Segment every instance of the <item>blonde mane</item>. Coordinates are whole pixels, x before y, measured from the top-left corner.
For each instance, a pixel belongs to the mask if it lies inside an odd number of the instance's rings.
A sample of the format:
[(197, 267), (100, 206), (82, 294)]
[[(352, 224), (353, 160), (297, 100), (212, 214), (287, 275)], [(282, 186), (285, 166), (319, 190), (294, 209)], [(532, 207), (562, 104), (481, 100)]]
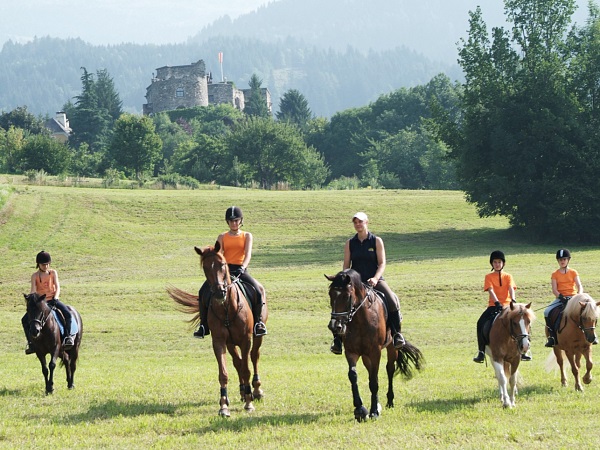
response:
[[(566, 316), (574, 318), (579, 317), (579, 313), (585, 319), (597, 320), (600, 315), (600, 310), (591, 296), (585, 292), (581, 294), (577, 294), (572, 297), (567, 304), (564, 312)], [(580, 302), (586, 304), (582, 311)]]

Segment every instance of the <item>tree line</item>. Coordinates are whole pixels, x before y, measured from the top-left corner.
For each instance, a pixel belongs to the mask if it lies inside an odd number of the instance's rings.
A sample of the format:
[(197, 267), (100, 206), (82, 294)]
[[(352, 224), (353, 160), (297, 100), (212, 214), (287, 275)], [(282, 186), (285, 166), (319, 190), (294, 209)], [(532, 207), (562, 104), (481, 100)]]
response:
[[(261, 103), (250, 104), (245, 112), (223, 105), (172, 111), (145, 118), (123, 113), (108, 72), (100, 69), (94, 76), (83, 69), (81, 94), (65, 107), (73, 121), (73, 147), (58, 148), (23, 107), (0, 116), (0, 170), (14, 172), (42, 168), (51, 173), (67, 172), (92, 176), (115, 173), (139, 179), (146, 176), (241, 186), (302, 189), (331, 188), (353, 188), (462, 189), (481, 217), (499, 215), (507, 217), (512, 225), (544, 240), (600, 242), (600, 183), (596, 174), (600, 169), (599, 126), (600, 70), (600, 11), (591, 1), (588, 20), (584, 26), (570, 26), (574, 0), (504, 0), (509, 30), (499, 26), (489, 31), (479, 8), (471, 12), (468, 37), (460, 42), (459, 61), (466, 75), (463, 83), (451, 82), (447, 75), (439, 74), (423, 85), (395, 90), (365, 106), (338, 111), (330, 119), (314, 116), (304, 95), (294, 88), (284, 93), (273, 118)], [(259, 89), (262, 81), (255, 73), (251, 78), (251, 89)]]

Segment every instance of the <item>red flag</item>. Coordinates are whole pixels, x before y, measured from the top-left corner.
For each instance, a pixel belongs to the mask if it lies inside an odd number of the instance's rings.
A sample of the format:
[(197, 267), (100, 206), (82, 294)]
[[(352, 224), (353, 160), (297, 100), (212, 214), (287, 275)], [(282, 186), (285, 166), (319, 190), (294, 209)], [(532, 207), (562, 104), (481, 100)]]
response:
[(222, 64), (223, 60), (223, 52), (219, 52), (218, 55), (218, 59), (220, 64)]

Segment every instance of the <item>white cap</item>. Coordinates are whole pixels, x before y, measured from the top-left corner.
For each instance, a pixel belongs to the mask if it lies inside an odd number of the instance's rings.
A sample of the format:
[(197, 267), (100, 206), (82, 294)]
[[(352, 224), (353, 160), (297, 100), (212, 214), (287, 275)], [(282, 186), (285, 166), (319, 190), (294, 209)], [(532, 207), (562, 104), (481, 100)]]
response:
[(368, 221), (368, 217), (366, 213), (362, 212), (359, 212), (355, 213), (352, 219), (353, 221), (355, 218), (360, 220), (361, 221)]

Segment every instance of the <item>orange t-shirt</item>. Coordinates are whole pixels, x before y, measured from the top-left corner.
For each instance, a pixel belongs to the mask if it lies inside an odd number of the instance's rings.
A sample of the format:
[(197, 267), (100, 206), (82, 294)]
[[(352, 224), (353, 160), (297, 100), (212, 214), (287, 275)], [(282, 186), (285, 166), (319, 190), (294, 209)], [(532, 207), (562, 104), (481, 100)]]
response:
[(578, 293), (577, 286), (575, 281), (578, 276), (578, 271), (569, 268), (566, 273), (562, 273), (559, 269), (552, 273), (551, 279), (555, 279), (557, 283), (557, 290), (564, 296), (572, 296)]
[(36, 293), (39, 295), (46, 294), (46, 301), (52, 300), (55, 296), (57, 290), (56, 286), (54, 282), (54, 270), (49, 270), (48, 275), (42, 278), (41, 274), (37, 273), (35, 277), (35, 281)]
[(240, 230), (240, 234), (236, 236), (233, 236), (228, 233), (224, 234), (222, 239), (223, 245), (223, 252), (228, 264), (238, 265), (242, 265), (245, 257), (246, 236), (246, 232)]
[[(500, 276), (497, 272), (493, 272), (486, 275), (484, 281), (484, 291), (488, 291), (492, 287), (499, 301), (503, 306), (507, 305), (512, 301), (509, 293), (509, 287), (511, 286), (516, 290), (516, 286), (511, 275), (504, 272), (500, 272)], [(490, 295), (488, 306), (494, 306), (494, 301)]]

